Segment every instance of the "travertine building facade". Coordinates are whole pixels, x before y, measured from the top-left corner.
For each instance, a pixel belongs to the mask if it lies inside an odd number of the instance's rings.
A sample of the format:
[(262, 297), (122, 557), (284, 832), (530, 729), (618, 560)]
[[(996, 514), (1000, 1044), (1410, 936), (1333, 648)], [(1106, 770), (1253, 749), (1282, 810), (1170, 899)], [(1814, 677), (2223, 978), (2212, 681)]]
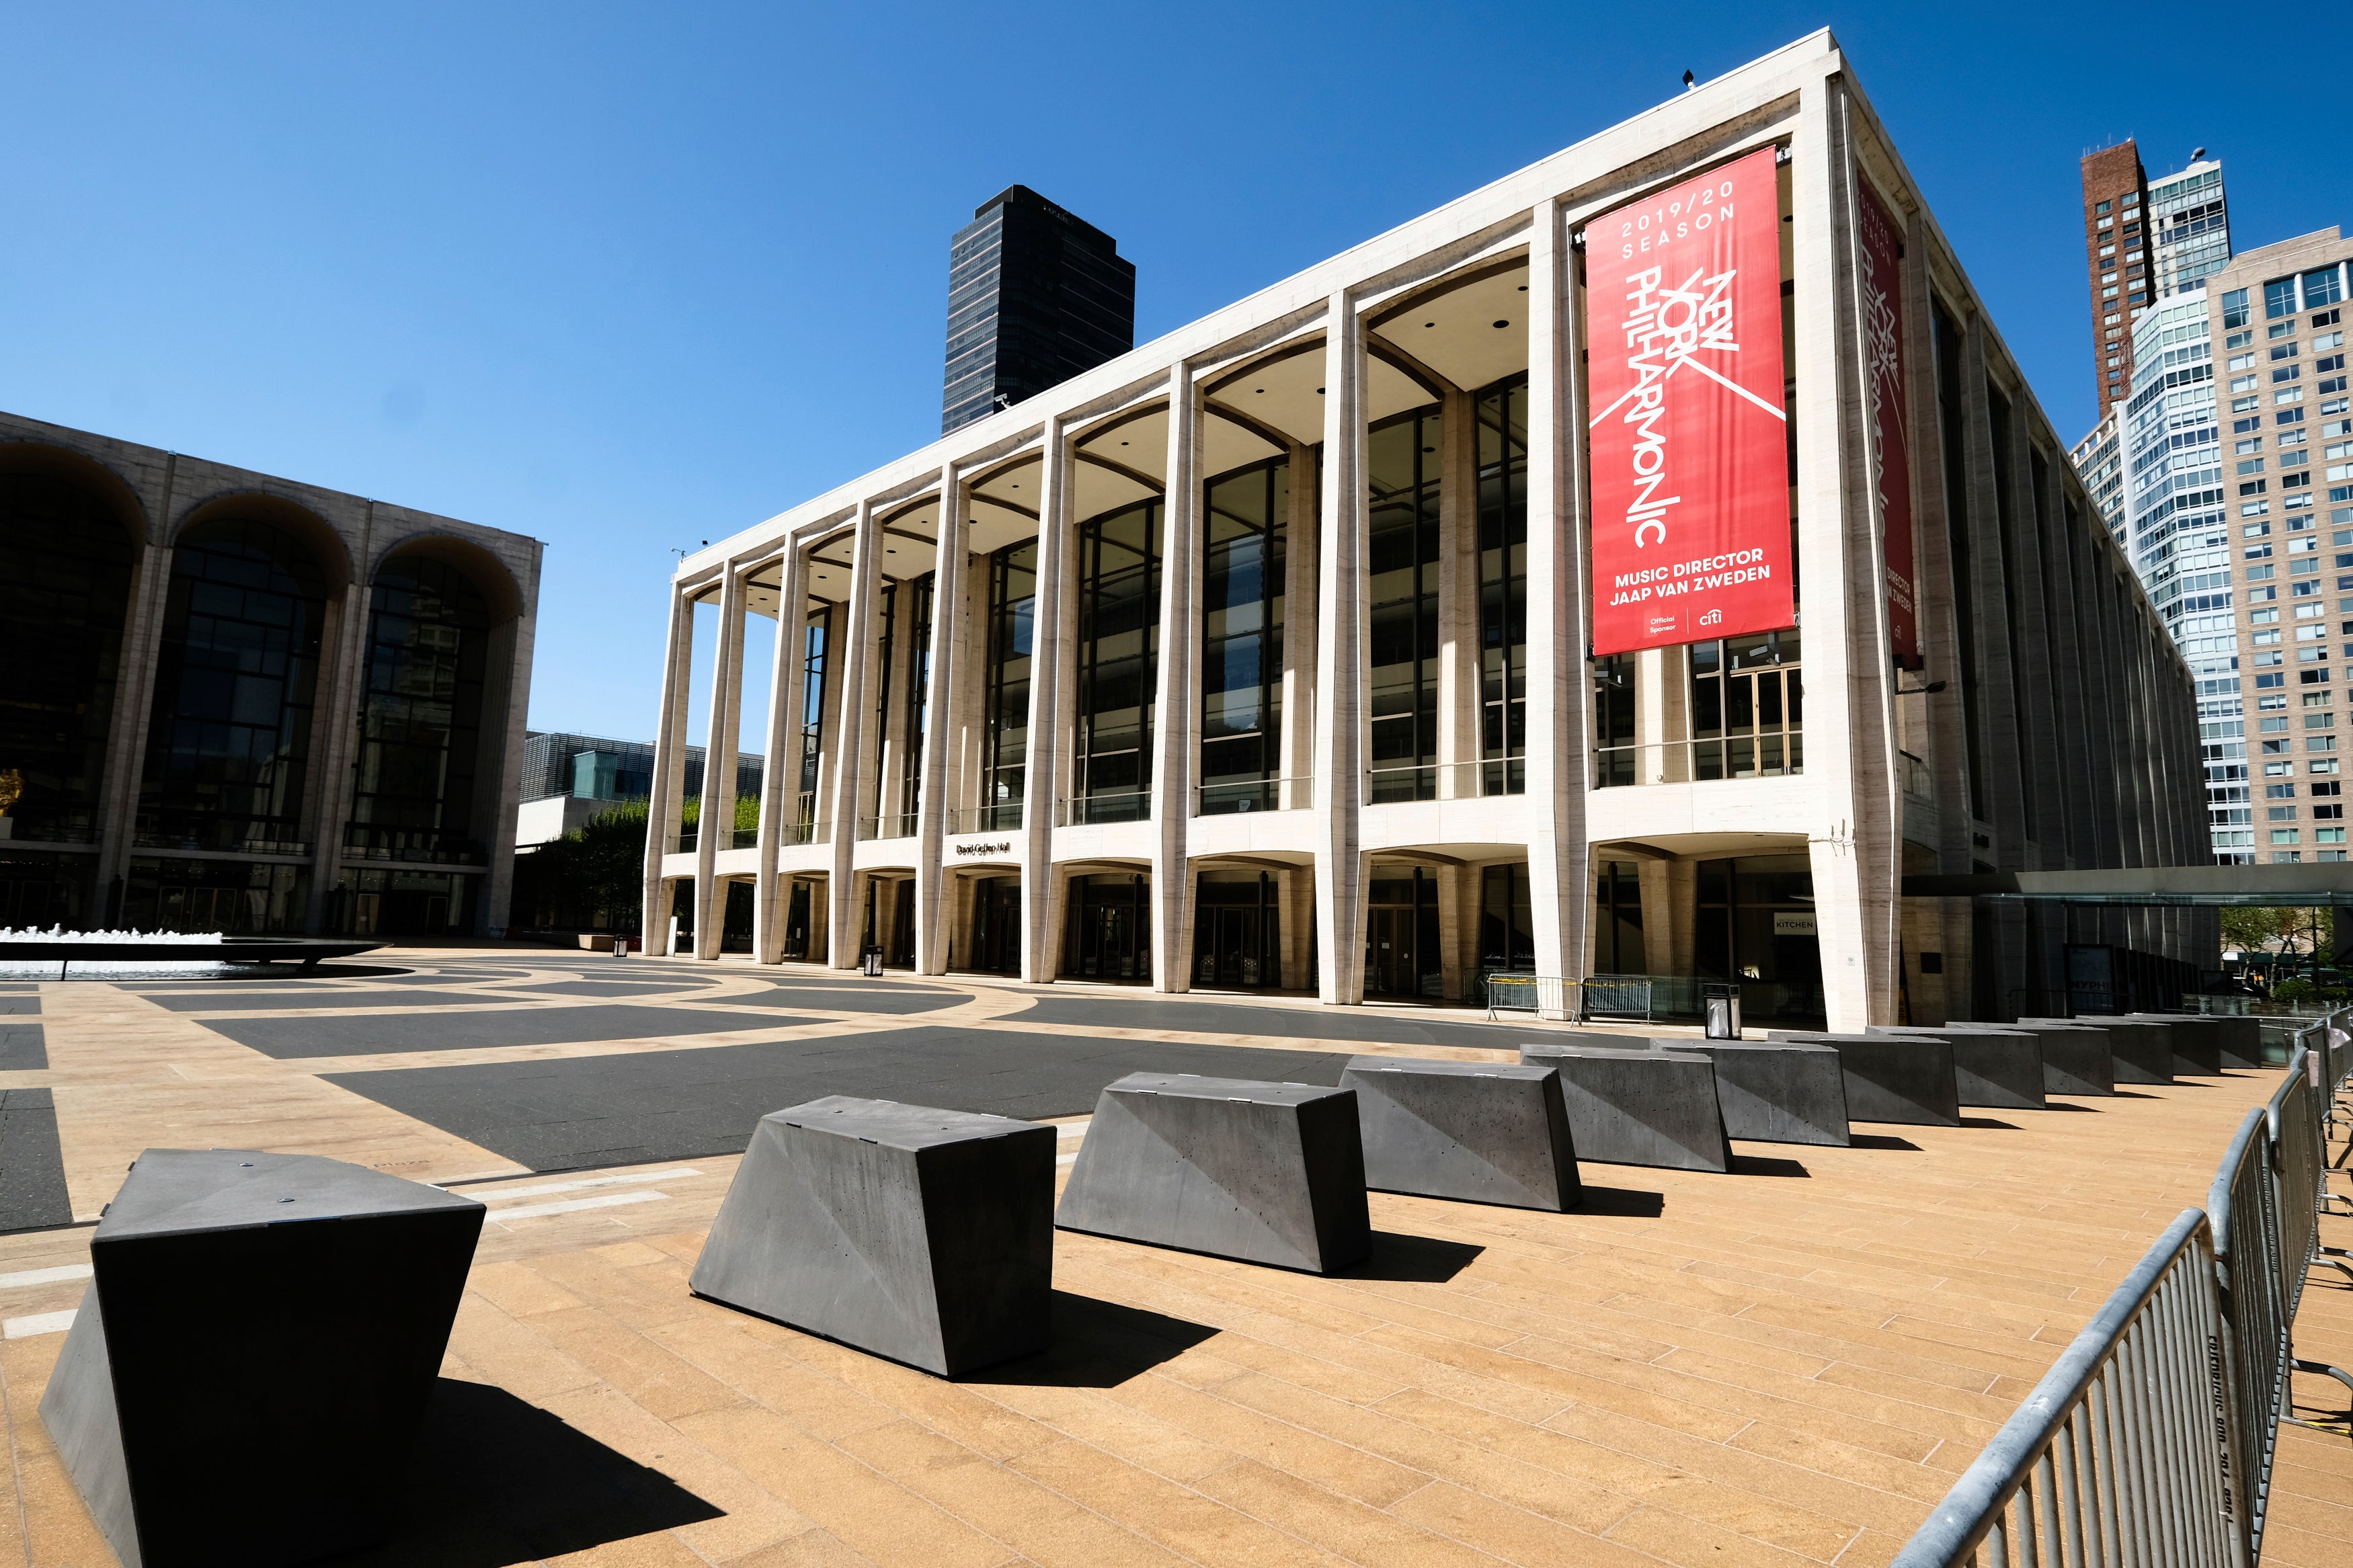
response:
[[(1821, 32), (687, 558), (674, 574), (646, 881), (650, 933), (674, 910), (698, 952), (851, 964), (870, 942), (892, 963), (1191, 987), (1312, 987), (1324, 1000), (1478, 998), (1491, 973), (1641, 976), (1662, 999), (1707, 978), (1742, 983), (1750, 1017), (1862, 1023), (2049, 1011), (2067, 987), (2071, 944), (2128, 948), (2180, 964), (2199, 956), (2184, 913), (2038, 910), (1903, 894), (1906, 874), (2203, 863), (2207, 847), (2189, 678), (1831, 37)], [(1587, 303), (1614, 287), (1587, 247), (1588, 223), (1767, 148), (1777, 149), (1795, 625), (1592, 659)], [(689, 690), (712, 693), (701, 822), (732, 823), (746, 616), (780, 616), (758, 830), (680, 836)], [(1907, 510), (1920, 658), (1902, 669), (1890, 627), (1889, 518)], [(1856, 231), (1864, 194), (1894, 217), (1897, 298), (1866, 298)], [(1904, 505), (1886, 500), (1873, 437), (1889, 388), (1903, 392)]]

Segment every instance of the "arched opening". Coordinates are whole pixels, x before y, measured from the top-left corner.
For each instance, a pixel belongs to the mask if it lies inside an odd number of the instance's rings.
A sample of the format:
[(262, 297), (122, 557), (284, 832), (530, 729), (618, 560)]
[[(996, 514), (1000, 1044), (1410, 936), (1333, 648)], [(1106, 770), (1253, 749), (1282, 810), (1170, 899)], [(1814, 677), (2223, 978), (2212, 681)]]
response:
[(473, 929), (487, 853), (477, 786), (483, 758), (484, 695), (494, 619), (493, 607), (471, 575), (439, 552), (405, 551), (377, 569), (371, 591), (351, 816), (345, 833), (341, 924), (362, 935), (442, 935)]
[(182, 531), (174, 550), (141, 781), (135, 842), (140, 849), (178, 852), (134, 857), (125, 879), (123, 920), (139, 928), (272, 932), (300, 928), (307, 914), (311, 824), (304, 819), (329, 579), (309, 544), (278, 519), (217, 514)]
[(6, 700), (0, 702), (0, 927), (87, 923), (104, 914), (93, 901), (91, 855), (70, 848), (96, 843), (106, 757), (135, 549), (120, 504), (64, 474), (16, 469), (0, 473), (0, 670), (6, 671)]

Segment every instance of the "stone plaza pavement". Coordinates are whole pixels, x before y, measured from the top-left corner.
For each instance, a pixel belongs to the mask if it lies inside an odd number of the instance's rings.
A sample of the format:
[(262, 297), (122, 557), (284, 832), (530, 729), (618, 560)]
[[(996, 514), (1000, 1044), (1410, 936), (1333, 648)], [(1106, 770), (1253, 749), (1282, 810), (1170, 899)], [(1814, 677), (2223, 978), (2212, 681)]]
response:
[[(2228, 1074), (2032, 1111), (1976, 1112), (1959, 1128), (1860, 1127), (1853, 1149), (1744, 1144), (1729, 1176), (1586, 1163), (1584, 1206), (1557, 1215), (1373, 1194), (1374, 1258), (1335, 1278), (1308, 1277), (1064, 1232), (1056, 1236), (1056, 1348), (951, 1384), (691, 1296), (686, 1278), (756, 1116), (818, 1093), (860, 1093), (1062, 1121), (1066, 1168), (1100, 1085), (1137, 1067), (1332, 1083), (1352, 1051), (1504, 1060), (1530, 1026), (1482, 1026), (1474, 1015), (891, 977), (486, 947), (389, 950), (310, 980), (0, 983), (0, 1407), (11, 1441), (0, 1562), (76, 1568), (110, 1563), (35, 1411), (86, 1279), (90, 1226), (142, 1148), (238, 1146), (324, 1154), (459, 1189), (491, 1206), (415, 1478), (413, 1533), (356, 1562), (383, 1565), (1005, 1564), (1883, 1563), (2153, 1238), (2204, 1190), (2236, 1122), (2276, 1086), (2275, 1071)], [(2353, 1440), (2284, 1427), (2265, 1559), (2329, 1568), (2353, 1559)], [(2300, 1355), (2353, 1363), (2353, 1288), (2333, 1269), (2314, 1275), (2298, 1328)], [(2344, 1409), (2342, 1385), (2299, 1377), (2306, 1414)], [(2327, 1219), (2323, 1241), (2353, 1247), (2353, 1220)]]

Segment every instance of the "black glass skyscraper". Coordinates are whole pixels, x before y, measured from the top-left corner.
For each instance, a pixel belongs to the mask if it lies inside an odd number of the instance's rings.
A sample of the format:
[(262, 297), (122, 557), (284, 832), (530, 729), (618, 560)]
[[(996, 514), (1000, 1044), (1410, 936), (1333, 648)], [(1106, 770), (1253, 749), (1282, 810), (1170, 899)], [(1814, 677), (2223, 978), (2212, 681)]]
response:
[(1015, 184), (982, 205), (953, 240), (943, 433), (1033, 395), (1127, 351), (1133, 346), (1134, 267), (1118, 256), (1114, 239), (1024, 186)]

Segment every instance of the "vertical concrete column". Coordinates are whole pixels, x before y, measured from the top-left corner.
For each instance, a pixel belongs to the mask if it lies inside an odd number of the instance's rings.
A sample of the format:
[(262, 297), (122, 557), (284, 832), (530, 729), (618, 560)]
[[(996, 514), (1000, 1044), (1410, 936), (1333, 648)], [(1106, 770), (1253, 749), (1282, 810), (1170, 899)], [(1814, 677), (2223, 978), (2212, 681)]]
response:
[(111, 927), (121, 921), (119, 890), (135, 846), (137, 811), (146, 736), (153, 697), (153, 684), (173, 563), (174, 507), (176, 491), (176, 454), (166, 454), (158, 492), (142, 495), (141, 533), (134, 557), (100, 785), (97, 858), (91, 871), (90, 904), (84, 916)]
[(944, 917), (944, 832), (956, 771), (949, 766), (950, 752), (958, 749), (961, 726), (957, 698), (970, 617), (965, 585), (967, 493), (954, 464), (948, 464), (941, 471), (933, 622), (925, 705), (926, 735), (922, 743), (916, 870), (913, 893), (915, 902), (915, 971), (920, 974), (944, 974), (947, 969), (948, 924)]
[(1896, 751), (1883, 533), (1873, 467), (1854, 169), (1843, 86), (1835, 81), (1805, 89), (1791, 174), (1795, 275), (1820, 282), (1795, 291), (1799, 567), (1804, 584), (1808, 784), (1816, 802), (1808, 829), (1826, 1009), (1831, 1028), (1850, 1031), (1894, 1021), (1900, 942), (1901, 771)]
[(1527, 583), (1526, 814), (1535, 963), (1537, 973), (1577, 982), (1588, 972), (1592, 884), (1587, 824), (1591, 684), (1584, 656), (1587, 635), (1586, 398), (1577, 259), (1567, 248), (1559, 203), (1548, 198), (1535, 208), (1530, 244)]
[(1366, 330), (1346, 290), (1334, 292), (1327, 304), (1323, 491), (1324, 548), (1319, 563), (1314, 773), (1318, 782), (1315, 892), (1319, 951), (1318, 997), (1325, 1004), (1359, 1005), (1363, 997), (1365, 865), (1361, 848), (1360, 815), (1365, 784), (1366, 727), (1365, 691), (1368, 621)]
[(741, 716), (744, 585), (748, 572), (731, 558), (722, 568), (718, 626), (714, 647), (696, 858), (694, 956), (713, 961), (720, 957), (727, 899), (715, 883), (715, 855), (733, 847), (738, 742)]
[(1449, 799), (1481, 794), (1475, 770), (1462, 765), (1479, 759), (1482, 643), (1478, 546), (1477, 437), (1474, 398), (1460, 389), (1449, 389), (1442, 401), (1440, 503), (1438, 747), (1437, 798)]
[(832, 812), (830, 872), (828, 884), (828, 961), (832, 967), (844, 969), (857, 966), (862, 923), (854, 872), (858, 815), (863, 808), (862, 783), (866, 775), (865, 721), (872, 707), (881, 531), (871, 498), (859, 500), (855, 516), (850, 581), (843, 633), (828, 659), (839, 672), (830, 761)]
[(692, 595), (675, 583), (671, 584), (661, 703), (658, 718), (649, 805), (641, 926), (645, 949), (649, 954), (664, 952), (670, 905), (663, 868), (664, 857), (672, 850), (682, 825), (683, 787), (692, 638)]
[[(1455, 864), (1435, 868), (1439, 886), (1440, 950), (1442, 999), (1459, 1000), (1462, 997), (1466, 973), (1471, 972), (1465, 961), (1465, 942), (1471, 939), (1462, 918), (1463, 889), (1466, 878), (1475, 883), (1478, 873)], [(1471, 931), (1475, 933), (1475, 921), (1471, 923)]]
[[(1311, 447), (1294, 443), (1290, 451), (1289, 511), (1286, 520), (1282, 733), (1280, 760), (1281, 789), (1280, 809), (1308, 809), (1314, 802), (1315, 715), (1318, 703), (1314, 682), (1320, 641), (1317, 595), (1321, 551), (1317, 460)], [(1304, 927), (1301, 928), (1300, 979), (1285, 984), (1298, 989), (1304, 986)]]
[[(322, 631), (322, 663), (314, 708), (311, 776), (307, 780), (302, 820), (313, 841), (312, 882), (303, 930), (322, 934), (331, 922), (330, 902), (341, 873), (345, 827), (352, 815), (357, 733), (365, 700), (364, 659), (371, 610), (374, 501), (363, 504), (358, 549), (351, 556), (352, 576), (332, 605)], [(512, 872), (512, 833), (504, 837)]]
[(112, 889), (125, 876), (135, 845), (145, 745), (154, 695), (155, 671), (168, 598), (174, 550), (155, 541), (168, 536), (168, 512), (151, 531), (151, 540), (139, 554), (130, 592), (103, 774), (97, 861), (91, 909), (84, 914), (111, 923), (121, 917)]
[(1154, 989), (1168, 992), (1189, 991), (1192, 973), (1192, 893), (1188, 842), (1198, 750), (1200, 699), (1197, 676), (1201, 636), (1199, 597), (1202, 573), (1201, 400), (1188, 364), (1181, 360), (1171, 369), (1152, 764), (1151, 943)]
[(1313, 868), (1308, 866), (1289, 867), (1276, 873), (1282, 932), (1281, 984), (1287, 990), (1302, 990), (1307, 986), (1316, 910)]
[(788, 537), (779, 564), (778, 616), (764, 743), (765, 759), (758, 833), (758, 868), (755, 879), (754, 961), (765, 964), (781, 963), (785, 923), (792, 892), (788, 882), (779, 883), (778, 866), (785, 825), (797, 822), (797, 806), (801, 773), (802, 718), (806, 700), (807, 552)]
[(1037, 577), (1033, 607), (1028, 753), (1025, 763), (1023, 828), (1019, 846), (1022, 908), (1022, 979), (1045, 984), (1056, 978), (1061, 921), (1061, 889), (1053, 868), (1053, 836), (1066, 749), (1061, 731), (1062, 690), (1071, 659), (1070, 584), (1075, 566), (1071, 510), (1071, 443), (1060, 414), (1046, 416), (1041, 441), (1041, 488)]

